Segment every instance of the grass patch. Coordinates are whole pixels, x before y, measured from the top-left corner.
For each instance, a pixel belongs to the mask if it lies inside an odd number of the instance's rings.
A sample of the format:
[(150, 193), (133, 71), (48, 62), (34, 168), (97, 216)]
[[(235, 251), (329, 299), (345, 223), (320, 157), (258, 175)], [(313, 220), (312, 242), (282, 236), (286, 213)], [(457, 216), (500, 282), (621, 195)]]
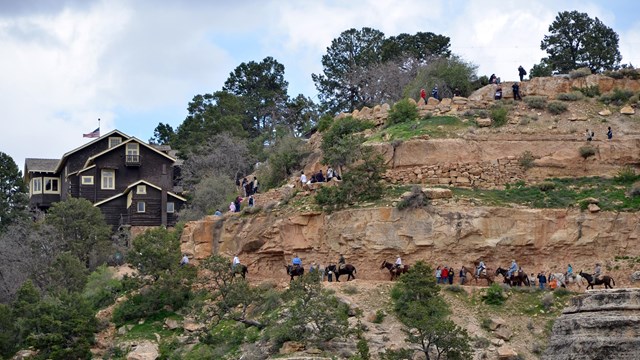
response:
[(397, 140), (405, 140), (424, 135), (428, 135), (432, 138), (442, 138), (455, 137), (457, 131), (473, 125), (468, 122), (462, 122), (459, 118), (451, 116), (437, 116), (435, 117), (425, 118), (415, 121), (403, 122), (389, 126), (378, 133), (371, 136), (367, 141), (367, 143)]
[(495, 206), (525, 205), (534, 208), (565, 208), (579, 206), (580, 201), (588, 197), (593, 197), (599, 199), (598, 206), (604, 211), (640, 211), (640, 197), (627, 197), (626, 193), (633, 187), (633, 183), (612, 179), (597, 177), (549, 179), (544, 182), (544, 186), (534, 185), (527, 186), (522, 182), (510, 184), (503, 190), (491, 190), (456, 188), (452, 189), (455, 197), (466, 199), (474, 199), (484, 205)]
[(167, 338), (174, 334), (182, 332), (182, 329), (170, 330), (164, 328), (164, 323), (165, 319), (170, 319), (181, 320), (181, 316), (169, 311), (163, 310), (145, 319), (144, 323), (140, 324), (137, 323), (122, 337), (127, 340), (138, 339), (156, 340), (156, 333), (160, 335), (163, 338)]

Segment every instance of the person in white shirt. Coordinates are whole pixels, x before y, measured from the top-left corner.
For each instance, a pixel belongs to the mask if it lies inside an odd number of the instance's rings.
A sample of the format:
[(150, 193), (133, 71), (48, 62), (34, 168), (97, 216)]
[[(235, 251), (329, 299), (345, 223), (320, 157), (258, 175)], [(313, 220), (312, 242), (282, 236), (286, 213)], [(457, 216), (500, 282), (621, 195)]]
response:
[(302, 173), (301, 171), (300, 182), (302, 187), (304, 187), (305, 184), (307, 184), (307, 180), (308, 181), (306, 176), (303, 171)]
[(395, 266), (396, 268), (400, 268), (402, 265), (402, 261), (400, 255), (397, 255), (397, 258), (395, 262)]
[(240, 264), (240, 262), (239, 258), (236, 253), (233, 259), (232, 263), (232, 267), (234, 270), (236, 266)]
[(184, 266), (189, 264), (189, 259), (187, 255), (185, 254), (184, 253), (183, 257), (180, 262), (180, 266)]

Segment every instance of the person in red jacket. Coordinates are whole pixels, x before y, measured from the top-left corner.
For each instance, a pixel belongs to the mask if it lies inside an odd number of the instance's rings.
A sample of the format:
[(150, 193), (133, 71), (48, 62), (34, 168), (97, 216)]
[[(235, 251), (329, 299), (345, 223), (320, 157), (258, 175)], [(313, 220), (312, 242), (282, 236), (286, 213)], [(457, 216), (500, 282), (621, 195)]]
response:
[(426, 92), (424, 88), (422, 88), (420, 92), (420, 96), (425, 102), (426, 104)]
[(442, 269), (441, 276), (441, 280), (443, 284), (446, 284), (448, 280), (448, 275), (449, 271), (447, 267), (446, 266)]

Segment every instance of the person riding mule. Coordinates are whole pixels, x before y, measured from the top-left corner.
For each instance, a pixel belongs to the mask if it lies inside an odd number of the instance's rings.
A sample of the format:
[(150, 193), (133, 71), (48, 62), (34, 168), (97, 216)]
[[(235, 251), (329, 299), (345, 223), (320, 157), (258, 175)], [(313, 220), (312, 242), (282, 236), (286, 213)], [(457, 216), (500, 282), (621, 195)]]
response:
[(347, 280), (348, 281), (355, 278), (356, 269), (353, 265), (349, 264), (344, 264), (344, 266), (340, 268), (333, 264), (332, 264), (325, 266), (325, 269), (334, 273), (335, 275), (336, 282), (339, 282), (339, 276), (342, 275), (348, 275)]
[(299, 269), (303, 268), (302, 265), (302, 261), (296, 254), (292, 260), (292, 265), (294, 269)]
[(381, 269), (385, 269), (389, 270), (391, 278), (390, 280), (393, 280), (398, 277), (402, 274), (408, 272), (409, 270), (409, 265), (402, 265), (401, 267), (397, 267), (397, 264), (394, 264), (385, 260), (384, 260), (380, 268)]
[(486, 275), (486, 266), (482, 259), (480, 260), (477, 267), (476, 268), (475, 278), (477, 279), (480, 275), (480, 274), (484, 272)]
[(504, 278), (504, 283), (513, 286), (520, 286), (523, 284), (526, 286), (530, 286), (529, 278), (525, 272), (521, 269), (509, 276), (509, 271), (500, 267), (496, 271), (496, 275), (501, 274)]
[(613, 278), (607, 275), (603, 275), (602, 274), (600, 278), (596, 278), (590, 274), (580, 271), (579, 275), (587, 280), (588, 286), (586, 287), (587, 291), (589, 288), (593, 289), (595, 285), (605, 285), (605, 289), (613, 289), (613, 285), (615, 285), (615, 282)]
[(508, 271), (508, 278), (511, 279), (512, 279), (514, 273), (518, 271), (519, 269), (519, 268), (515, 260), (516, 259), (513, 259), (510, 267)]
[(343, 270), (346, 264), (346, 261), (343, 255), (344, 254), (340, 254), (338, 262), (338, 269)]

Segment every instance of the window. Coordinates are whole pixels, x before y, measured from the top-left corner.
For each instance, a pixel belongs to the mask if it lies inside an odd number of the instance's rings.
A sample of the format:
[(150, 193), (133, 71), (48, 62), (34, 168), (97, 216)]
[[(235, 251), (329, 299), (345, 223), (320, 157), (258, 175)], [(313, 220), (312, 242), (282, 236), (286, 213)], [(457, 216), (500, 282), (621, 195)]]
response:
[(31, 182), (31, 193), (34, 194), (38, 193), (42, 193), (42, 178), (33, 178)]
[(115, 189), (115, 170), (111, 169), (106, 169), (101, 171), (102, 176), (101, 179), (101, 188), (104, 189)]
[(137, 143), (127, 143), (126, 146), (126, 155), (139, 155), (139, 144)]
[(93, 185), (94, 183), (94, 177), (92, 176), (83, 176), (82, 175), (81, 180), (82, 185)]
[(109, 148), (111, 148), (118, 145), (122, 142), (122, 139), (119, 137), (109, 137), (109, 145), (108, 143)]
[(146, 194), (146, 185), (137, 185), (136, 192), (138, 194)]
[(57, 178), (51, 178), (45, 177), (44, 180), (44, 193), (59, 193), (59, 179)]
[(141, 201), (137, 203), (137, 212), (140, 213), (144, 213), (146, 209), (146, 205), (144, 201)]
[(167, 213), (174, 213), (175, 210), (175, 206), (174, 202), (167, 202)]

